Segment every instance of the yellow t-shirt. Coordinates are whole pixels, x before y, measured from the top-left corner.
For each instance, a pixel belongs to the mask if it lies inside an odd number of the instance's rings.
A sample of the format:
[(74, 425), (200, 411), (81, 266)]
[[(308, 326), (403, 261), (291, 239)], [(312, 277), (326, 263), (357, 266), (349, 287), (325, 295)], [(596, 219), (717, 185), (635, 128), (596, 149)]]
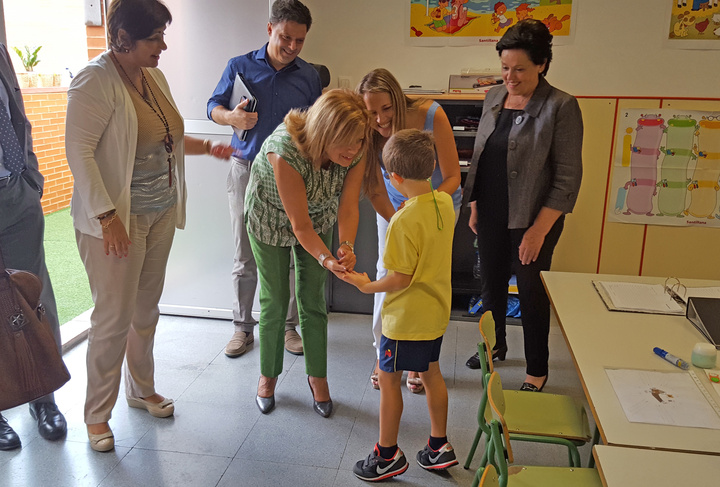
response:
[(451, 268), (455, 213), (451, 196), (443, 192), (434, 191), (439, 216), (431, 192), (407, 200), (403, 208), (396, 213), (390, 221), (386, 235), (384, 265), (387, 270), (412, 275), (411, 284), (403, 290), (387, 293), (382, 310), (382, 334), (391, 339), (416, 341), (437, 339), (444, 334), (449, 321), (451, 302)]

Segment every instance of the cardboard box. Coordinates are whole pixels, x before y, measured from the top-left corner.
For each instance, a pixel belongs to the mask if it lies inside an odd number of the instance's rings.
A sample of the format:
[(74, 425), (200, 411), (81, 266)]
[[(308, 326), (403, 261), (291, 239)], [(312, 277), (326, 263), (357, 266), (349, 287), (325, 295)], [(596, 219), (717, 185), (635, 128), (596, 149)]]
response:
[(478, 93), (483, 94), (493, 87), (503, 83), (502, 77), (499, 75), (450, 75), (449, 82), (448, 93)]

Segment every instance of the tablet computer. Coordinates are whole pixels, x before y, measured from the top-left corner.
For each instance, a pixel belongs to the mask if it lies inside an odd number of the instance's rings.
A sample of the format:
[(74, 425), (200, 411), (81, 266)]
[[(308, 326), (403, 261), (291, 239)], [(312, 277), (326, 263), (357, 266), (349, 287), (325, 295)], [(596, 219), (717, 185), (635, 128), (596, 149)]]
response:
[[(233, 90), (231, 95), (229, 109), (232, 110), (241, 102), (247, 98), (249, 102), (244, 109), (248, 112), (254, 112), (256, 109), (257, 100), (248, 87), (240, 74), (236, 74)], [(239, 140), (244, 141), (248, 131), (232, 127)]]

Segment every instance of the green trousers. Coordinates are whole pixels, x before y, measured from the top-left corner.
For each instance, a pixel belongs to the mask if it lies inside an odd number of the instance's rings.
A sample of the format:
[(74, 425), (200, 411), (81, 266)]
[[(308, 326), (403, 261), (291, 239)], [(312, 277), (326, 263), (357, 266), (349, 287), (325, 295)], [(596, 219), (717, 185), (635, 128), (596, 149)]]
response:
[[(289, 282), (290, 252), (294, 252), (295, 266), (295, 287), (301, 333), (307, 374), (314, 377), (327, 377), (327, 314), (325, 296), (325, 284), (327, 277), (327, 270), (320, 266), (316, 259), (299, 244), (292, 247), (281, 247), (264, 244), (250, 234), (250, 241), (257, 266), (260, 287), (259, 298), (261, 307), (259, 325), (261, 375), (270, 378), (278, 377), (283, 370), (285, 320), (290, 296)], [(329, 249), (332, 239), (332, 230), (326, 234), (320, 236)]]

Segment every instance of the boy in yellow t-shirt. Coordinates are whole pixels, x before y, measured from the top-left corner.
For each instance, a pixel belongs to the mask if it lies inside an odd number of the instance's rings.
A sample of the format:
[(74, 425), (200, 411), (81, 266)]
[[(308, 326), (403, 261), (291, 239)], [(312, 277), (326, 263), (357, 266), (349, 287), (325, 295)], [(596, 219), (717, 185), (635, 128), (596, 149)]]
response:
[(408, 199), (391, 220), (386, 235), (384, 264), (389, 274), (377, 281), (371, 281), (366, 274), (347, 272), (343, 279), (365, 293), (387, 292), (382, 312), (382, 332), (379, 382), (380, 386), (380, 428), (379, 441), (367, 459), (357, 462), (353, 470), (358, 478), (368, 481), (379, 481), (401, 474), (408, 469), (407, 459), (397, 445), (399, 426), (403, 407), (401, 383), (403, 370), (419, 372), (426, 391), (431, 423), (430, 437), (427, 445), (417, 455), (417, 462), (424, 469), (441, 470), (457, 464), (456, 456), (446, 436), (448, 401), (446, 385), (439, 368), (438, 360), (443, 337), (449, 320), (451, 299), (451, 256), (455, 214), (451, 197), (445, 193), (434, 191), (429, 180), (435, 165), (435, 149), (431, 135), (416, 129), (400, 130), (388, 140), (383, 151), (383, 160), (392, 185)]

